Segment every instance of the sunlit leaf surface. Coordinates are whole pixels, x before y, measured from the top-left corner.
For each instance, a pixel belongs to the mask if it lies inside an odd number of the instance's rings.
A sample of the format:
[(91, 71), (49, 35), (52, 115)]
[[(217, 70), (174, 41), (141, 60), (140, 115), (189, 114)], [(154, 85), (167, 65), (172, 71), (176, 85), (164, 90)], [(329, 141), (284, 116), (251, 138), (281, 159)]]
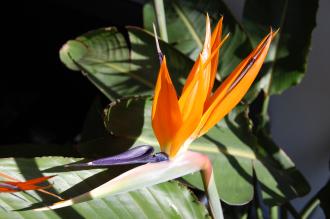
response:
[[(49, 204), (58, 201), (53, 198), (40, 193), (30, 192), (25, 193), (21, 192), (13, 194), (7, 193), (0, 193), (0, 218), (73, 218), (77, 219), (82, 218), (128, 218), (136, 219), (163, 218), (164, 215), (169, 218), (209, 218), (206, 208), (198, 202), (193, 194), (183, 185), (175, 181), (172, 181), (147, 188), (123, 194), (95, 200), (75, 205), (74, 206), (52, 211), (36, 212), (30, 210), (12, 211), (27, 208), (34, 203), (38, 203), (42, 201)], [(81, 159), (74, 158), (52, 157), (42, 157), (33, 159), (13, 158), (0, 159), (0, 172), (5, 173), (21, 180), (48, 175), (56, 174), (57, 176), (48, 181), (54, 185), (49, 191), (60, 195), (64, 198), (69, 198), (90, 190), (107, 181), (112, 178), (113, 172), (118, 172), (118, 170), (108, 169), (94, 169), (74, 171), (63, 167), (63, 165), (80, 161)], [(42, 206), (36, 204), (32, 207)]]

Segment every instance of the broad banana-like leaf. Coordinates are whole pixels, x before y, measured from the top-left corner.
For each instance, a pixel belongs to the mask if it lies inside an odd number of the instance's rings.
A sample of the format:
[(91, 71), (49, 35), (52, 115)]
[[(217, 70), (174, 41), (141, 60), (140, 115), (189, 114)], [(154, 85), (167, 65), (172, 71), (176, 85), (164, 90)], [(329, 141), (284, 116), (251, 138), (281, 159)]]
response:
[(280, 28), (278, 35), (272, 44), (272, 53), (269, 57), (270, 64), (264, 67), (263, 71), (267, 78), (264, 89), (267, 94), (279, 94), (291, 87), (301, 82), (307, 69), (307, 59), (311, 44), (312, 31), (316, 25), (316, 15), (318, 4), (318, 0), (282, 0), (274, 1), (252, 0), (246, 0), (243, 15), (243, 24), (249, 34), (249, 38), (253, 45), (256, 45), (263, 36), (263, 34), (268, 32), (270, 26)]
[[(141, 94), (151, 94), (153, 90), (158, 73), (159, 63), (154, 38), (152, 34), (138, 27), (125, 27), (128, 34), (128, 41), (125, 40), (124, 34), (120, 32), (114, 27), (108, 27), (89, 32), (73, 40), (69, 40), (60, 50), (60, 56), (61, 60), (66, 66), (72, 70), (81, 71), (104, 95), (113, 100), (120, 97)], [(179, 84), (188, 73), (193, 63), (190, 59), (173, 47), (160, 40), (160, 45), (162, 50), (169, 60), (169, 68), (171, 72), (175, 72), (176, 76), (173, 82), (177, 88), (180, 88)]]
[[(62, 209), (40, 212), (36, 212), (30, 209), (45, 206), (35, 204), (41, 202), (45, 204), (59, 201), (52, 197), (33, 191), (14, 193), (16, 194), (4, 193), (0, 193), (0, 218), (59, 218), (128, 218), (136, 219), (161, 218), (210, 218), (206, 209), (184, 185), (175, 181), (168, 182), (122, 194), (114, 196), (107, 196), (101, 199), (97, 199), (87, 202)], [(5, 173), (13, 177), (21, 180), (39, 177), (43, 175), (58, 175), (48, 181), (54, 186), (49, 191), (59, 195), (66, 199), (80, 194), (89, 191), (111, 179), (111, 173), (116, 172), (116, 168), (106, 170), (104, 169), (70, 169), (64, 168), (64, 165), (80, 161), (82, 158), (46, 157), (34, 158), (6, 158), (0, 159), (0, 172)]]
[[(129, 170), (92, 190), (69, 199), (52, 204), (44, 207), (33, 209), (35, 211), (46, 211), (52, 209), (56, 209), (71, 206), (80, 203), (108, 196), (112, 196), (147, 187), (168, 181), (200, 170), (203, 176), (204, 187), (207, 192), (209, 205), (214, 218), (223, 219), (223, 215), (221, 206), (216, 186), (214, 181), (214, 177), (212, 167), (210, 161), (207, 156), (189, 151), (171, 160), (163, 160), (162, 162), (148, 163)], [(136, 147), (116, 157), (128, 157), (128, 154), (144, 151), (141, 147)], [(153, 149), (149, 145), (149, 149)], [(146, 145), (144, 148), (148, 148)]]

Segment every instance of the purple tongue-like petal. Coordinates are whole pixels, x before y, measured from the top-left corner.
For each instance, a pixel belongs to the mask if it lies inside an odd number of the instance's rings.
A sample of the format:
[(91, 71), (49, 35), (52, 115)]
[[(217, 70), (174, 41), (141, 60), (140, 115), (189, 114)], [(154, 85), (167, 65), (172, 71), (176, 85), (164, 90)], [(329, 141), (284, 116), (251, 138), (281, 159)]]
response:
[(108, 165), (112, 165), (129, 164), (137, 160), (140, 160), (146, 158), (152, 154), (154, 150), (152, 146), (147, 145), (143, 145), (131, 149), (127, 151), (117, 155), (100, 159), (87, 163), (99, 166)]
[(103, 158), (93, 161), (86, 163), (76, 164), (66, 165), (69, 166), (74, 166), (78, 167), (87, 166), (110, 166), (115, 165), (134, 164), (143, 163), (158, 162), (168, 160), (168, 158), (166, 154), (161, 153), (157, 153), (153, 156), (152, 154), (154, 151), (153, 147), (148, 145), (142, 145), (137, 147), (136, 147), (129, 150), (120, 154), (114, 156)]

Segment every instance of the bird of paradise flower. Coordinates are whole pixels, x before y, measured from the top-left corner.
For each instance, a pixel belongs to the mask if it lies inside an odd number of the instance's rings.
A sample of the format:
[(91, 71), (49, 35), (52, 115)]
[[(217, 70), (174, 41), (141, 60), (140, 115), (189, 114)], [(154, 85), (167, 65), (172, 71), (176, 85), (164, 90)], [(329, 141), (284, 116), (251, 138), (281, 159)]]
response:
[(54, 194), (46, 190), (44, 190), (48, 188), (52, 185), (42, 186), (37, 185), (48, 180), (49, 179), (55, 177), (53, 176), (45, 176), (28, 180), (23, 182), (6, 174), (0, 172), (0, 177), (6, 178), (8, 180), (6, 181), (0, 181), (0, 193), (14, 193), (24, 191), (32, 190), (36, 190), (42, 193), (48, 194), (61, 200), (64, 200), (59, 196)]
[(214, 218), (223, 218), (221, 205), (214, 179), (211, 161), (205, 155), (187, 150), (190, 144), (195, 139), (203, 135), (225, 116), (241, 101), (256, 77), (266, 57), (272, 40), (276, 33), (272, 31), (266, 36), (246, 58), (242, 61), (216, 90), (212, 92), (217, 70), (219, 55), (219, 50), (228, 35), (222, 40), (222, 17), (211, 34), (211, 30), (209, 17), (207, 15), (205, 41), (202, 51), (193, 65), (179, 98), (173, 85), (168, 71), (166, 57), (161, 53), (155, 31), (156, 44), (161, 63), (155, 88), (152, 109), (152, 127), (162, 152), (152, 155), (154, 149), (150, 146), (142, 146), (134, 148), (120, 155), (101, 159), (84, 164), (78, 164), (78, 166), (106, 166), (133, 163), (147, 163), (128, 171), (100, 186), (86, 193), (68, 200), (62, 201), (47, 207), (33, 209), (37, 211), (61, 208), (92, 199), (131, 191), (171, 180), (201, 170), (204, 185), (207, 195), (211, 212)]

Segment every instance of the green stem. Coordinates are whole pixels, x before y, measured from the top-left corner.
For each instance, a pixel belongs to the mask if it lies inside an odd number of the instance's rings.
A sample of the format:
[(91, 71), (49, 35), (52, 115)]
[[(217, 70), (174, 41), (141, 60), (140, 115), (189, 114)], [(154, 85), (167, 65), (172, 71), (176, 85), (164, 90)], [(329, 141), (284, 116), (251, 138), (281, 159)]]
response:
[(302, 210), (300, 214), (302, 219), (307, 219), (316, 209), (319, 205), (320, 204), (320, 200), (316, 196), (312, 198), (305, 206)]
[(267, 95), (267, 97), (266, 95), (262, 106), (261, 116), (262, 115), (268, 115), (268, 110), (270, 98), (271, 97)]
[(203, 180), (204, 187), (207, 194), (208, 200), (212, 215), (214, 219), (224, 219), (223, 213), (220, 200), (215, 182), (214, 177), (212, 165), (210, 160), (205, 156), (204, 158), (205, 162), (204, 166), (201, 170), (201, 172)]
[(260, 219), (264, 219), (263, 213), (261, 208), (257, 208), (256, 210), (257, 218)]
[(248, 217), (248, 213), (246, 212), (242, 214), (240, 218), (241, 219), (247, 219)]
[(163, 41), (168, 42), (168, 38), (167, 31), (166, 22), (164, 6), (163, 0), (154, 0), (154, 5), (156, 17), (157, 22), (160, 33), (160, 36)]
[(199, 37), (192, 24), (188, 18), (185, 14), (182, 8), (174, 1), (172, 2), (172, 6), (177, 14), (178, 14), (179, 18), (180, 18), (187, 28), (192, 37), (195, 41), (198, 47), (201, 49), (203, 48), (203, 44), (201, 39)]
[(278, 219), (279, 217), (279, 213), (278, 215), (279, 211), (279, 210), (278, 206), (274, 206), (270, 208), (270, 219)]

